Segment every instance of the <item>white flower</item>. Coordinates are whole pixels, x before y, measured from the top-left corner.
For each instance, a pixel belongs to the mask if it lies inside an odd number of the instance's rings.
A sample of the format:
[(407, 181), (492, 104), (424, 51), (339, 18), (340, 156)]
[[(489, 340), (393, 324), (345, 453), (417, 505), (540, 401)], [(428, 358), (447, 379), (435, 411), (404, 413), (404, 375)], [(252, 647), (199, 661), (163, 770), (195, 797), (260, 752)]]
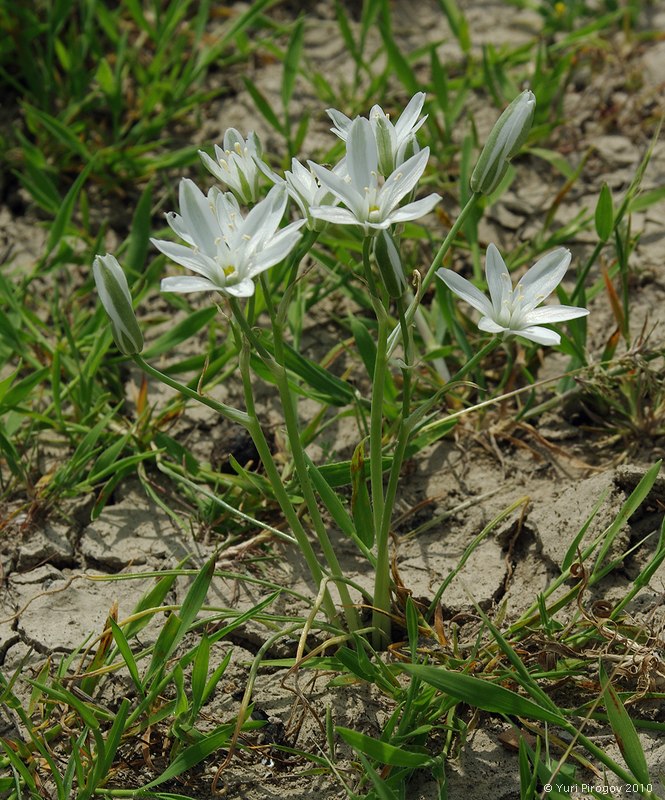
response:
[(300, 220), (278, 230), (287, 202), (287, 196), (284, 186), (276, 186), (244, 217), (234, 196), (213, 187), (206, 196), (190, 179), (182, 179), (179, 189), (180, 215), (172, 212), (166, 215), (169, 226), (187, 245), (162, 240), (150, 239), (157, 248), (175, 262), (195, 272), (197, 276), (166, 277), (161, 281), (161, 290), (174, 292), (217, 291), (238, 297), (251, 296), (254, 292), (254, 279), (258, 274), (283, 260), (293, 248), (302, 235), (297, 231), (305, 222)]
[[(419, 92), (411, 99), (395, 124), (390, 121), (389, 117), (379, 105), (374, 105), (369, 114), (369, 119), (376, 140), (379, 157), (379, 170), (386, 176), (405, 161), (407, 157), (419, 151), (415, 134), (426, 120), (427, 116), (418, 119), (423, 107), (426, 96), (424, 92)], [(350, 129), (353, 121), (342, 113), (334, 109), (327, 109), (327, 113), (335, 125), (331, 130), (342, 140), (347, 141)]]
[[(313, 230), (321, 230), (326, 223), (311, 216), (310, 211), (312, 206), (334, 205), (339, 202), (328, 187), (320, 183), (310, 166), (310, 170), (306, 168), (294, 157), (291, 164), (291, 171), (285, 171), (285, 181), (288, 194), (295, 201), (303, 215), (307, 220), (307, 226)], [(343, 177), (346, 173), (345, 161), (343, 159), (333, 170), (334, 174)]]
[(429, 148), (424, 149), (410, 158), (383, 180), (378, 170), (378, 159), (377, 144), (369, 120), (358, 117), (351, 123), (348, 133), (346, 163), (348, 177), (344, 178), (310, 161), (310, 167), (323, 186), (327, 187), (346, 208), (328, 205), (312, 206), (309, 211), (313, 217), (337, 224), (352, 224), (362, 226), (366, 234), (389, 228), (392, 224), (416, 219), (431, 211), (441, 197), (437, 193), (399, 208), (400, 201), (414, 189), (424, 170), (429, 156)]
[(119, 350), (126, 355), (140, 353), (143, 348), (143, 337), (133, 310), (132, 300), (126, 277), (120, 265), (114, 256), (110, 254), (103, 255), (96, 255), (93, 262), (93, 275), (98, 293), (103, 306), (109, 318), (114, 339)]
[(483, 315), (477, 324), (480, 329), (489, 333), (519, 336), (543, 345), (556, 345), (560, 343), (560, 335), (540, 325), (570, 320), (587, 315), (588, 309), (561, 305), (550, 305), (537, 308), (554, 290), (562, 280), (571, 260), (571, 253), (564, 248), (558, 248), (539, 259), (534, 266), (527, 271), (514, 288), (510, 275), (503, 259), (494, 244), (489, 244), (486, 255), (486, 275), (491, 301), (466, 279), (449, 269), (438, 269), (437, 274), (451, 290)]
[(203, 163), (214, 176), (232, 190), (241, 202), (248, 205), (257, 201), (260, 189), (260, 171), (256, 161), (261, 161), (261, 147), (258, 138), (254, 132), (250, 132), (245, 141), (235, 128), (230, 128), (225, 133), (223, 141), (223, 149), (216, 145), (214, 146), (216, 161), (204, 152), (198, 151)]

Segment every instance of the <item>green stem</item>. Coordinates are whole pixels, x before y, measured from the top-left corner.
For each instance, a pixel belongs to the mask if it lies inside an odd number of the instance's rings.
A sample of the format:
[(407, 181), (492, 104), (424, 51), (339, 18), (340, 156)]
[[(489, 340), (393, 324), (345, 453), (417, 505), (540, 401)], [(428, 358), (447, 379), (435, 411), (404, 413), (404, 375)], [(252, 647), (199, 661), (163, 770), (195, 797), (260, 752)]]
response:
[[(481, 196), (481, 192), (475, 192), (469, 198), (441, 245), (419, 287), (413, 302), (409, 306), (406, 312), (406, 320), (410, 324), (413, 320), (422, 297), (432, 281), (436, 272), (452, 244), (457, 234)], [(400, 338), (401, 328), (399, 326), (391, 333), (389, 355), (393, 352)]]
[[(352, 600), (334, 549), (319, 510), (316, 495), (311, 484), (301, 438), (294, 396), (289, 386), (285, 363), (282, 325), (275, 314), (275, 310), (268, 292), (266, 292), (266, 301), (273, 327), (275, 358), (269, 357), (274, 369), (275, 381), (279, 392), (294, 465), (296, 472), (310, 516), (332, 578), (336, 583), (342, 603), (346, 620), (350, 631), (356, 631), (360, 625), (355, 606)], [(231, 304), (234, 317), (247, 334), (247, 323), (235, 299)], [(249, 331), (248, 341), (253, 344), (253, 332)]]
[(227, 419), (242, 425), (247, 428), (250, 421), (249, 416), (244, 412), (208, 397), (175, 380), (166, 374), (153, 367), (138, 354), (134, 354), (133, 359), (135, 362), (144, 372), (187, 397), (207, 406)]
[[(285, 488), (259, 421), (255, 408), (249, 368), (249, 342), (246, 342), (240, 357), (240, 368), (244, 391), (246, 405), (251, 422), (248, 428), (265, 469), (274, 494), (305, 559), (311, 574), (316, 583), (320, 584), (325, 576), (305, 530)], [(330, 622), (334, 622), (337, 616), (333, 600), (326, 588), (323, 605)]]
[(490, 353), (503, 341), (497, 337), (493, 337), (492, 339), (461, 367), (456, 374), (451, 377), (449, 383), (453, 383), (461, 380), (466, 374), (472, 370)]
[(382, 541), (381, 532), (385, 507), (383, 483), (383, 412), (385, 381), (388, 358), (387, 344), (388, 340), (388, 317), (384, 308), (375, 292), (376, 286), (371, 272), (370, 255), (371, 238), (366, 237), (363, 244), (363, 265), (366, 278), (370, 287), (372, 300), (377, 319), (377, 344), (374, 368), (370, 416), (370, 481), (374, 531), (376, 539), (376, 550), (377, 556), (375, 586), (373, 602), (373, 623), (375, 630), (373, 638), (374, 649), (383, 649), (390, 641), (390, 574), (388, 544), (387, 537)]
[(376, 530), (377, 542), (377, 566), (375, 579), (373, 624), (378, 631), (376, 640), (385, 633), (381, 621), (386, 619), (385, 612), (390, 611), (390, 576), (389, 553), (390, 525), (404, 457), (412, 428), (410, 421), (411, 387), (411, 366), (413, 362), (413, 337), (406, 319), (403, 297), (397, 301), (400, 326), (402, 330), (402, 339), (404, 343), (404, 358), (405, 366), (402, 370), (403, 382), (402, 407), (396, 445), (394, 450), (390, 473), (385, 496), (384, 506), (379, 526)]

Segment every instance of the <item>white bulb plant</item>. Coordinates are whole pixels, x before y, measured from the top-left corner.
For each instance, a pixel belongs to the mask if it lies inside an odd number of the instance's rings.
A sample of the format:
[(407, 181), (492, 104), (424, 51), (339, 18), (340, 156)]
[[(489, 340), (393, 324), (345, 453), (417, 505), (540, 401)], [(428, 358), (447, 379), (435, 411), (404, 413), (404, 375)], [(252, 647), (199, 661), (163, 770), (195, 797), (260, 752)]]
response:
[[(349, 632), (361, 631), (358, 610), (342, 571), (320, 505), (324, 505), (335, 526), (354, 541), (376, 576), (373, 593), (364, 593), (364, 602), (374, 608), (370, 631), (375, 647), (385, 647), (390, 641), (391, 585), (389, 536), (402, 465), (411, 437), (435, 415), (436, 396), (413, 407), (412, 384), (416, 357), (412, 323), (424, 293), (436, 274), (448, 288), (482, 314), (477, 327), (493, 336), (451, 379), (456, 380), (480, 362), (488, 351), (506, 338), (518, 337), (539, 345), (559, 345), (560, 334), (544, 326), (585, 316), (587, 309), (543, 303), (562, 280), (572, 257), (563, 247), (540, 258), (515, 285), (497, 248), (490, 244), (485, 258), (489, 298), (468, 279), (440, 266), (462, 224), (481, 196), (495, 191), (506, 173), (509, 161), (526, 141), (535, 110), (535, 97), (528, 91), (519, 95), (497, 121), (470, 180), (472, 193), (410, 299), (398, 241), (404, 223), (418, 220), (432, 211), (442, 198), (436, 192), (418, 197), (418, 185), (427, 167), (429, 148), (418, 146), (417, 133), (428, 117), (422, 115), (426, 94), (417, 92), (394, 124), (380, 106), (374, 105), (368, 116), (351, 119), (335, 109), (328, 110), (335, 134), (345, 143), (345, 154), (332, 169), (309, 160), (307, 169), (295, 158), (282, 178), (264, 162), (257, 136), (228, 129), (214, 159), (202, 152), (203, 164), (230, 192), (214, 186), (205, 193), (190, 179), (182, 180), (179, 187), (179, 213), (169, 212), (165, 219), (180, 242), (154, 238), (153, 245), (170, 260), (191, 273), (164, 277), (162, 291), (183, 293), (215, 291), (229, 308), (239, 353), (239, 373), (244, 389), (245, 409), (237, 409), (217, 402), (155, 369), (140, 356), (143, 343), (124, 273), (113, 255), (95, 257), (94, 277), (118, 347), (148, 373), (247, 428), (256, 445), (267, 477), (292, 533), (281, 538), (298, 543), (318, 587), (320, 602), (331, 623), (339, 615), (328, 586), (335, 585)], [(362, 273), (377, 317), (369, 427), (369, 474), (366, 478), (371, 531), (362, 530), (305, 450), (288, 366), (284, 326), (299, 264), (323, 230), (336, 225), (353, 227), (363, 235)], [(262, 360), (279, 392), (295, 475), (309, 515), (304, 518), (282, 481), (254, 404), (251, 354)], [(385, 451), (384, 389), (392, 355), (401, 340), (399, 367), (402, 373), (402, 410), (392, 451)], [(259, 282), (272, 327), (269, 348), (247, 312), (252, 303)], [(266, 271), (284, 263), (287, 286), (277, 297), (264, 281)], [(288, 221), (289, 197), (301, 216)], [(266, 177), (275, 185), (263, 196), (262, 182)], [(387, 479), (383, 469), (390, 455)], [(312, 545), (312, 532), (321, 553)]]

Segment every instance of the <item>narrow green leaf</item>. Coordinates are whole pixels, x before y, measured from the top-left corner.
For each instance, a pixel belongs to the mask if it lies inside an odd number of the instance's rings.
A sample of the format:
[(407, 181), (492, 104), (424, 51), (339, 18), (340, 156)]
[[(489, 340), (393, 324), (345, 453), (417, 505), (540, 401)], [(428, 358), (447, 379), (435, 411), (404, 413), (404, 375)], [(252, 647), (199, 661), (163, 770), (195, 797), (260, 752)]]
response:
[(415, 768), (425, 767), (431, 763), (432, 759), (429, 755), (408, 750), (401, 746), (397, 746), (378, 740), (359, 732), (344, 727), (336, 726), (335, 731), (340, 734), (344, 741), (355, 749), (375, 760), (388, 765)]
[[(214, 731), (180, 753), (158, 778), (146, 784), (137, 791), (137, 797), (141, 792), (165, 782), (176, 777), (197, 764), (216, 751), (221, 749), (228, 745), (235, 729), (235, 722), (220, 726)], [(261, 727), (263, 723), (250, 722), (243, 725), (243, 730), (254, 729)]]
[(107, 621), (111, 629), (114, 640), (119, 651), (127, 667), (128, 671), (141, 698), (145, 698), (145, 693), (136, 662), (128, 642), (122, 629), (110, 615)]
[(74, 206), (79, 194), (91, 171), (94, 164), (94, 157), (89, 157), (84, 167), (68, 191), (52, 224), (46, 244), (46, 253), (50, 254), (53, 250), (60, 242), (72, 217)]
[(302, 53), (304, 37), (304, 18), (300, 17), (296, 22), (287, 46), (282, 83), (282, 101), (286, 112), (290, 103), (294, 88), (296, 78)]
[(283, 126), (272, 107), (266, 98), (252, 81), (249, 77), (244, 77), (243, 80), (246, 88), (252, 98), (257, 109), (271, 126), (282, 135), (286, 135)]
[(197, 649), (192, 668), (191, 681), (192, 707), (192, 719), (195, 719), (198, 712), (203, 705), (209, 664), (210, 646), (208, 636), (204, 633), (201, 638), (200, 642)]
[(603, 697), (609, 721), (618, 745), (628, 767), (639, 782), (646, 786), (650, 781), (649, 772), (645, 755), (634, 725), (621, 700), (604, 670), (601, 663), (600, 670), (600, 677), (603, 690)]
[(367, 482), (364, 453), (365, 449), (365, 439), (356, 446), (350, 466), (352, 493), (351, 506), (355, 529), (360, 539), (366, 547), (371, 548), (374, 543), (375, 536), (373, 515)]
[(189, 590), (181, 607), (180, 616), (173, 614), (169, 617), (156, 642), (152, 660), (144, 681), (158, 672), (167, 659), (171, 656), (190, 626), (194, 622), (199, 611), (205, 600), (215, 569), (216, 557), (212, 556), (199, 572)]
[(607, 183), (604, 183), (601, 189), (595, 211), (595, 228), (600, 241), (607, 242), (612, 233), (614, 222), (614, 211), (611, 191)]
[(144, 268), (150, 244), (152, 200), (152, 184), (148, 183), (140, 197), (133, 217), (128, 249), (123, 260), (124, 266), (129, 273), (140, 274), (144, 273)]
[(626, 522), (645, 500), (654, 484), (658, 475), (662, 463), (659, 459), (645, 474), (628, 498), (607, 530), (602, 546), (599, 551), (591, 578), (601, 569), (602, 563), (612, 544)]
[(215, 305), (202, 308), (187, 315), (183, 320), (160, 336), (141, 354), (146, 359), (152, 358), (174, 349), (180, 344), (190, 338), (213, 319), (217, 313), (217, 308)]
[(562, 716), (542, 707), (531, 700), (515, 693), (495, 683), (462, 673), (452, 672), (444, 668), (425, 665), (415, 665), (403, 664), (402, 669), (411, 675), (431, 685), (454, 698), (469, 705), (489, 712), (528, 718), (558, 724), (566, 721)]

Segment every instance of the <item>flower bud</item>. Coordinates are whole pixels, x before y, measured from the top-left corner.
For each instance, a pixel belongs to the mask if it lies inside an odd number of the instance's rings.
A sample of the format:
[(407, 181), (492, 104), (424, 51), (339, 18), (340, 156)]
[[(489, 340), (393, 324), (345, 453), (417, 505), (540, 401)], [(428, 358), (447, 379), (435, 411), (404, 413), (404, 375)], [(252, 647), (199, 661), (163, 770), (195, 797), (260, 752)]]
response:
[(132, 307), (132, 300), (125, 274), (115, 257), (111, 253), (104, 256), (96, 255), (93, 264), (93, 274), (99, 296), (103, 306), (110, 320), (113, 337), (118, 348), (124, 355), (132, 355), (140, 352), (143, 348), (143, 337)]
[(393, 238), (386, 230), (382, 229), (374, 239), (374, 255), (384, 284), (391, 298), (398, 298), (402, 296), (406, 287), (406, 282), (400, 256)]
[(520, 149), (526, 140), (533, 121), (536, 103), (535, 96), (529, 89), (517, 96), (504, 111), (494, 126), (479, 158), (470, 180), (471, 189), (475, 192), (490, 193), (497, 187), (507, 170), (509, 161)]
[(395, 136), (393, 127), (384, 113), (374, 118), (375, 126), (374, 130), (377, 146), (379, 172), (385, 176), (390, 175), (395, 169)]

